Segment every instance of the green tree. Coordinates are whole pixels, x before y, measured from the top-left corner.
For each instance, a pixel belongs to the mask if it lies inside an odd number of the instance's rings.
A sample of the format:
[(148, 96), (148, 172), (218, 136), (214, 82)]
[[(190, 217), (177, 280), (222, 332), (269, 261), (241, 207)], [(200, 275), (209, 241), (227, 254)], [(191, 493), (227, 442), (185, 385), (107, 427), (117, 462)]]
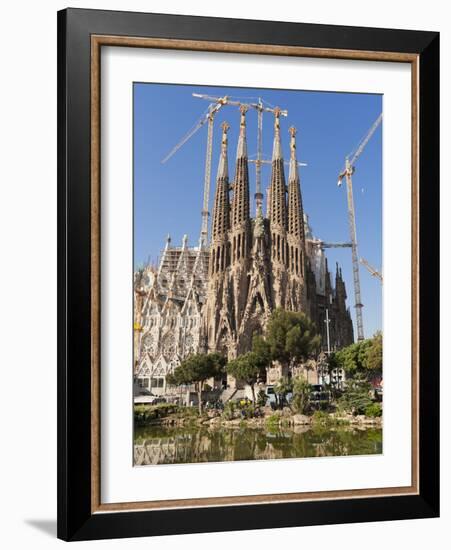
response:
[(177, 366), (172, 374), (168, 376), (167, 380), (169, 384), (178, 385), (187, 385), (194, 384), (198, 395), (198, 401), (199, 413), (202, 414), (202, 392), (205, 382), (210, 378), (215, 378), (223, 373), (226, 360), (220, 353), (212, 353), (210, 354), (198, 354), (189, 356), (178, 366)]
[(293, 394), (292, 405), (296, 412), (302, 414), (306, 414), (308, 411), (310, 400), (310, 396), (311, 386), (303, 376), (298, 376), (293, 379)]
[(251, 387), (253, 401), (255, 404), (255, 385), (259, 379), (264, 377), (268, 363), (267, 358), (263, 355), (254, 351), (252, 351), (239, 356), (235, 359), (228, 362), (226, 369), (227, 373), (234, 377), (236, 381), (242, 381)]
[(284, 366), (290, 367), (305, 360), (318, 352), (321, 344), (321, 338), (317, 333), (314, 323), (304, 313), (287, 311), (279, 308), (274, 310), (268, 323), (265, 342), (266, 341), (271, 359), (278, 361)]
[(268, 367), (271, 363), (271, 352), (270, 347), (268, 343), (262, 335), (257, 335), (253, 337), (252, 344), (252, 350), (260, 356), (261, 361), (265, 362)]
[(368, 350), (366, 360), (366, 368), (372, 373), (376, 375), (382, 374), (383, 354), (383, 348), (382, 333), (378, 331), (373, 337), (371, 341), (371, 345)]
[(329, 369), (340, 368), (344, 370), (349, 377), (353, 377), (357, 375), (362, 375), (367, 379), (382, 375), (382, 360), (383, 352), (382, 333), (378, 332), (371, 339), (367, 339), (350, 345), (330, 355), (329, 360)]

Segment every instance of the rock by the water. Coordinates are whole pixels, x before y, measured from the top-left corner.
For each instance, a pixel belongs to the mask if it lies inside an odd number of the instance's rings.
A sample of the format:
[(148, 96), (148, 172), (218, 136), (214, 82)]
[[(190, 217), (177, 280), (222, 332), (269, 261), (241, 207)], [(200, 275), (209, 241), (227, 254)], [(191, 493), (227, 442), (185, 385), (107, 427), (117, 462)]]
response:
[(311, 424), (311, 418), (305, 415), (297, 414), (292, 417), (294, 425), (306, 425)]

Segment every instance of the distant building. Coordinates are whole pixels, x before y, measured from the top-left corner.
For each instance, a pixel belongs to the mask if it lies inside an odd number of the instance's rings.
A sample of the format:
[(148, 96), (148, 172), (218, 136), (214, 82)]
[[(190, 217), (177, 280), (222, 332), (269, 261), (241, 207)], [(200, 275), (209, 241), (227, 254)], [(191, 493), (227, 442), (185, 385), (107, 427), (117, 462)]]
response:
[[(354, 341), (351, 316), (346, 306), (346, 291), (340, 268), (336, 267), (334, 286), (321, 242), (313, 237), (303, 208), (296, 150), (296, 130), (290, 127), (290, 163), (288, 181), (286, 186), (279, 123), (280, 114), (276, 109), (271, 177), (267, 200), (267, 211), (264, 217), (261, 206), (263, 196), (256, 194), (256, 215), (251, 219), (245, 109), (241, 113), (240, 130), (233, 183), (229, 181), (227, 127), (224, 123), (211, 226), (210, 245), (188, 248), (186, 235), (181, 247), (172, 247), (169, 236), (158, 267), (148, 267), (135, 273), (135, 374), (140, 385), (156, 393), (166, 393), (166, 375), (191, 353), (218, 351), (231, 358), (250, 350), (253, 335), (262, 333), (273, 310), (278, 307), (293, 311), (303, 311), (313, 320), (322, 336), (323, 348), (327, 348), (326, 308), (329, 320), (329, 343), (332, 350), (348, 345)], [(283, 373), (276, 365), (267, 375), (274, 382)]]

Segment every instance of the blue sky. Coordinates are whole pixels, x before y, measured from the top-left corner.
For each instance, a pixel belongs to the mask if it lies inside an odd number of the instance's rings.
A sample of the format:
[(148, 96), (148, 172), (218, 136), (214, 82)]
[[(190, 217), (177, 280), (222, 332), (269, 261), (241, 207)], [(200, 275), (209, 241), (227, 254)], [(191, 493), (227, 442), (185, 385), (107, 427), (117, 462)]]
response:
[[(289, 128), (292, 124), (298, 129), (297, 144), (298, 159), (309, 165), (301, 168), (301, 183), (304, 207), (315, 235), (325, 241), (340, 242), (349, 241), (349, 235), (345, 186), (337, 187), (337, 176), (343, 167), (345, 156), (354, 150), (382, 110), (382, 95), (305, 91), (134, 83), (134, 261), (137, 266), (149, 260), (153, 263), (157, 261), (169, 232), (173, 243), (179, 245), (184, 234), (188, 235), (190, 245), (197, 245), (200, 232), (206, 144), (206, 126), (202, 127), (165, 165), (160, 162), (197, 121), (208, 107), (207, 101), (192, 97), (193, 92), (219, 96), (230, 95), (244, 102), (261, 97), (268, 103), (288, 110), (288, 117), (281, 119), (282, 144), (285, 158), (289, 158)], [(359, 254), (378, 270), (382, 266), (382, 133), (380, 127), (373, 136), (357, 163), (353, 181)], [(382, 295), (380, 282), (360, 267), (365, 337), (382, 328)], [(218, 161), (221, 135), (220, 124), (225, 119), (229, 124), (229, 169), (232, 178), (239, 123), (239, 113), (236, 107), (224, 106), (216, 116), (213, 146), (211, 204), (214, 196), (214, 182)], [(350, 249), (328, 249), (329, 268), (335, 273), (335, 261), (341, 265), (355, 326), (351, 256)], [(264, 114), (263, 133), (263, 156), (271, 159), (273, 135), (273, 115)], [(247, 116), (247, 133), (249, 156), (256, 155), (257, 127), (256, 111), (250, 110)], [(262, 188), (265, 193), (270, 177), (270, 165), (262, 168)], [(255, 167), (250, 164), (251, 197), (254, 193)]]

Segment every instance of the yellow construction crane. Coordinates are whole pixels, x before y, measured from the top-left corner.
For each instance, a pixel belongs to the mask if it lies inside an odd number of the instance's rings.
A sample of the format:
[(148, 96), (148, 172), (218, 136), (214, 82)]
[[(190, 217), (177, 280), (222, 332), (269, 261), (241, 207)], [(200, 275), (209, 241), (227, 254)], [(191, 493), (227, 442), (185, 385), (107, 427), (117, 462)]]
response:
[(372, 276), (377, 278), (379, 279), (382, 284), (383, 282), (383, 277), (380, 271), (378, 271), (367, 262), (364, 258), (360, 258), (360, 262), (368, 271)]
[(341, 187), (343, 178), (346, 180), (347, 192), (348, 218), (351, 244), (352, 244), (352, 263), (356, 314), (357, 328), (357, 336), (359, 341), (364, 339), (363, 319), (362, 310), (363, 306), (361, 298), (360, 281), (356, 226), (352, 182), (352, 176), (355, 171), (355, 164), (372, 136), (382, 121), (382, 114), (380, 114), (357, 148), (351, 159), (347, 156), (345, 160), (345, 169), (339, 174), (338, 181), (338, 186)]
[[(256, 109), (258, 116), (257, 147), (257, 159), (253, 161), (256, 165), (256, 191), (255, 196), (257, 211), (261, 211), (263, 196), (261, 192), (261, 165), (266, 162), (262, 159), (262, 139), (263, 113), (266, 112), (274, 113), (276, 108), (264, 105), (264, 100), (259, 97), (257, 103), (245, 103), (232, 99), (228, 96), (218, 97), (203, 94), (193, 93), (193, 97), (199, 98), (210, 102), (208, 109), (185, 136), (180, 140), (162, 160), (162, 164), (167, 162), (195, 133), (207, 123), (207, 142), (205, 162), (204, 188), (200, 245), (204, 248), (208, 243), (209, 194), (210, 196), (212, 152), (214, 119), (219, 110), (225, 105)], [(280, 114), (286, 117), (289, 113), (285, 110), (279, 110)]]
[(162, 164), (166, 163), (198, 130), (208, 123), (207, 140), (205, 167), (204, 190), (200, 244), (202, 248), (206, 246), (208, 242), (209, 193), (210, 189), (212, 151), (213, 133), (214, 117), (221, 108), (228, 100), (228, 96), (221, 98), (217, 98), (216, 103), (211, 103), (208, 108), (206, 113), (201, 117), (193, 127), (173, 148), (162, 160)]
[(330, 248), (352, 248), (352, 243), (350, 242), (325, 242), (321, 240), (317, 239), (308, 239), (306, 240), (312, 244), (312, 245), (317, 247), (321, 249)]

